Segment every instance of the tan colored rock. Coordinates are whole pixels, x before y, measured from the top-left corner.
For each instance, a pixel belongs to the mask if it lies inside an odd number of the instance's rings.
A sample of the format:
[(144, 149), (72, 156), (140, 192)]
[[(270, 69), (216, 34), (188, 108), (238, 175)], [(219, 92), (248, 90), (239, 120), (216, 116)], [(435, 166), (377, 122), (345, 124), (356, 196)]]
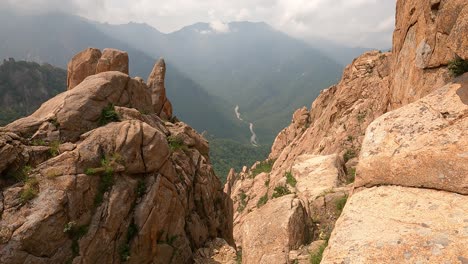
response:
[(302, 134), (306, 130), (310, 124), (310, 116), (309, 112), (306, 107), (304, 107), (297, 110), (293, 115), (292, 122), (290, 126), (280, 132), (277, 137), (276, 137), (272, 147), (271, 153), (268, 158), (273, 160), (278, 158), (284, 148), (290, 144), (297, 136)]
[[(324, 155), (349, 151), (359, 153), (360, 145), (367, 127), (374, 119), (386, 112), (388, 101), (391, 57), (389, 53), (383, 53), (372, 51), (364, 54), (355, 60), (345, 69), (342, 79), (339, 84), (322, 91), (318, 98), (313, 102), (310, 113), (310, 125), (303, 133), (292, 133), (288, 131), (298, 131), (296, 127), (300, 122), (294, 122), (279, 134), (272, 148), (272, 157), (278, 157), (273, 170), (282, 175), (294, 164), (296, 158), (303, 154), (319, 154)], [(295, 135), (294, 139), (285, 140), (285, 135)], [(301, 113), (303, 109), (295, 113)], [(299, 130), (305, 129), (302, 126)]]
[(236, 250), (232, 247), (225, 241), (222, 239), (218, 238), (214, 240), (207, 243), (206, 247), (197, 250), (194, 255), (194, 263), (197, 264), (236, 264), (237, 262)]
[(448, 84), (416, 102), (386, 114), (377, 119), (368, 127), (359, 161), (355, 186), (372, 186), (386, 184), (430, 188), (468, 194), (468, 138), (466, 134), (468, 130), (468, 74), (464, 74), (457, 82)]
[(290, 250), (296, 249), (306, 241), (308, 231), (306, 223), (307, 219), (305, 211), (300, 203), (294, 203), (294, 195), (288, 195), (276, 199), (272, 202), (268, 203), (256, 211), (249, 214), (242, 226), (242, 263), (246, 264), (255, 263), (276, 263), (280, 264), (288, 262)]
[(468, 197), (452, 193), (433, 190), (391, 186), (383, 186), (364, 190), (353, 195), (346, 205), (342, 215), (337, 222), (322, 260), (322, 264), (343, 263), (462, 263), (468, 258), (468, 231), (466, 227), (468, 207)]
[(128, 75), (129, 73), (129, 58), (127, 53), (119, 50), (107, 48), (103, 50), (102, 55), (98, 61), (96, 68), (96, 74), (103, 72), (110, 71), (118, 71), (124, 73)]
[(144, 111), (149, 111), (151, 107), (149, 92), (144, 84), (130, 78), (125, 74), (117, 72), (105, 72), (89, 77), (79, 85), (73, 89), (60, 94), (46, 102), (35, 112), (29, 116), (18, 120), (6, 126), (5, 129), (19, 134), (25, 136), (32, 135), (36, 133), (44, 123), (51, 122), (57, 123), (60, 131), (60, 139), (64, 141), (76, 141), (81, 134), (97, 127), (99, 123), (103, 109), (110, 105), (132, 107)]
[(100, 73), (110, 71), (118, 71), (128, 75), (129, 73), (129, 60), (128, 55), (126, 52), (115, 49), (106, 49), (101, 53), (100, 49), (92, 48), (88, 48), (79, 53), (72, 58), (68, 64), (67, 71), (67, 90), (73, 89), (88, 77)]
[(102, 54), (99, 49), (92, 48), (88, 48), (79, 53), (72, 58), (68, 64), (67, 69), (67, 89), (70, 90), (77, 86), (79, 84), (87, 77), (95, 74), (98, 62)]
[(156, 63), (153, 69), (148, 78), (147, 82), (148, 86), (151, 91), (151, 98), (153, 103), (154, 111), (155, 112), (164, 119), (168, 120), (172, 118), (172, 106), (167, 98), (166, 93), (166, 89), (164, 84), (165, 80), (166, 67), (164, 59), (160, 58)]
[(393, 36), (393, 45), (392, 52), (394, 56), (392, 68), (392, 73), (390, 105), (391, 109), (395, 109), (419, 99), (445, 84), (450, 78), (445, 65), (457, 55), (466, 57), (466, 43), (467, 39), (466, 14), (467, 2), (463, 0), (439, 1), (406, 0), (397, 2), (396, 17), (396, 26)]

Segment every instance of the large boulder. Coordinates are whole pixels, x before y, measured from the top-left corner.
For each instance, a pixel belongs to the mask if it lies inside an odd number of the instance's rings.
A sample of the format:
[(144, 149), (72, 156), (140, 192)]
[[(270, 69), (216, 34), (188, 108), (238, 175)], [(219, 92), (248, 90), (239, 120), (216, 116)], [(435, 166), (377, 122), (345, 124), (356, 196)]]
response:
[(357, 176), (355, 186), (372, 186), (385, 184), (418, 187), (422, 187), (468, 194), (468, 138), (466, 134), (468, 130), (468, 73), (454, 82), (448, 84), (425, 97), (413, 103), (384, 115), (377, 119), (368, 127), (357, 169)]
[(256, 211), (249, 214), (242, 226), (242, 263), (247, 264), (260, 264), (273, 263), (284, 264), (288, 263), (290, 250), (296, 249), (306, 241), (308, 235), (306, 211), (299, 200), (294, 198), (294, 195), (288, 195), (276, 199)]
[(446, 65), (457, 56), (467, 59), (466, 42), (468, 41), (466, 16), (468, 11), (468, 6), (466, 0), (452, 0), (448, 1), (438, 0), (427, 1), (415, 0), (401, 0), (397, 2), (396, 17), (396, 25), (393, 37), (392, 53), (394, 57), (392, 68), (392, 73), (390, 103), (390, 109), (394, 109), (415, 101), (427, 95), (436, 89), (444, 85), (450, 78)]
[(346, 263), (464, 263), (468, 260), (468, 231), (467, 227), (468, 197), (463, 195), (441, 191), (394, 186), (384, 186), (366, 189), (353, 195), (347, 203), (341, 216), (338, 220), (322, 259), (322, 264)]
[(63, 141), (76, 141), (81, 134), (99, 126), (105, 119), (103, 111), (106, 107), (108, 112), (113, 113), (113, 106), (122, 106), (134, 108), (147, 113), (152, 113), (152, 106), (150, 94), (145, 84), (135, 79), (129, 78), (127, 74), (115, 72), (106, 72), (91, 76), (87, 78), (75, 88), (60, 94), (46, 102), (35, 112), (29, 116), (18, 120), (6, 126), (5, 129), (18, 134), (24, 137), (32, 137), (44, 123), (52, 123), (60, 133), (60, 139)]
[(108, 71), (118, 71), (128, 75), (129, 71), (129, 59), (127, 53), (116, 49), (106, 49), (101, 53), (100, 49), (92, 48), (88, 48), (79, 53), (72, 58), (68, 64), (67, 69), (67, 90), (71, 90), (81, 83), (86, 77)]

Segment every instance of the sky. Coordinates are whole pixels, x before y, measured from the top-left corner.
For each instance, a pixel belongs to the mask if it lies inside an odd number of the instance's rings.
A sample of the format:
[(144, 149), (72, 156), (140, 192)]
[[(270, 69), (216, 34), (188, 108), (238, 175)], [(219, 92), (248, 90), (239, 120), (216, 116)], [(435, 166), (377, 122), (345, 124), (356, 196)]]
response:
[(230, 32), (226, 22), (239, 21), (265, 22), (278, 29), (294, 37), (308, 41), (313, 41), (318, 38), (329, 40), (351, 47), (364, 47), (385, 49), (391, 47), (391, 41), (394, 24), (396, 0), (163, 0), (17, 0), (1, 0), (0, 7), (7, 6), (26, 12), (65, 12), (81, 16), (92, 20), (114, 24), (121, 24), (131, 22), (146, 23), (165, 33), (173, 32), (185, 26), (200, 22), (209, 22), (215, 31), (222, 33)]

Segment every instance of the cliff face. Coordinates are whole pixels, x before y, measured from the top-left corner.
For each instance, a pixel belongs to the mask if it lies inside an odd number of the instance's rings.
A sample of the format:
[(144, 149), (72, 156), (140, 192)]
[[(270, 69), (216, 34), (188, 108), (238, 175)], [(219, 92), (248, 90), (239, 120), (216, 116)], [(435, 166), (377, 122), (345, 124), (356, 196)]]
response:
[[(171, 110), (161, 111), (159, 106), (170, 104), (165, 96), (163, 61), (159, 61), (147, 83), (158, 83), (148, 86), (140, 78), (132, 79), (125, 73), (128, 65), (119, 63), (123, 72), (106, 71), (126, 53), (114, 50), (106, 56), (107, 65), (98, 75), (83, 69), (79, 78), (70, 78), (78, 71), (93, 63), (84, 56), (76, 56), (68, 65), (82, 65), (69, 73), (70, 80), (82, 79), (79, 83), (46, 102), (32, 115), (13, 122), (0, 130), (0, 206), (0, 263), (192, 263), (195, 252), (215, 237), (232, 243), (230, 200), (222, 191), (221, 184), (215, 175), (209, 162), (207, 141), (185, 123), (164, 121), (161, 117), (170, 119)], [(161, 95), (152, 97), (153, 92)]]
[[(462, 264), (468, 260), (468, 235), (463, 220), (468, 205), (468, 143), (465, 135), (468, 128), (468, 75), (454, 78), (447, 67), (453, 59), (467, 60), (468, 41), (468, 5), (466, 1), (444, 1), (398, 0), (397, 5), (396, 25), (392, 53), (366, 52), (345, 69), (340, 83), (323, 91), (313, 103), (309, 112), (305, 107), (296, 111), (291, 124), (277, 136), (268, 160), (238, 173), (231, 171), (224, 190), (234, 200), (234, 237), (237, 246), (242, 247), (243, 263), (281, 263), (309, 263), (309, 259), (318, 260), (327, 244), (321, 263), (441, 263), (445, 261)], [(261, 239), (271, 233), (277, 234), (276, 239)]]

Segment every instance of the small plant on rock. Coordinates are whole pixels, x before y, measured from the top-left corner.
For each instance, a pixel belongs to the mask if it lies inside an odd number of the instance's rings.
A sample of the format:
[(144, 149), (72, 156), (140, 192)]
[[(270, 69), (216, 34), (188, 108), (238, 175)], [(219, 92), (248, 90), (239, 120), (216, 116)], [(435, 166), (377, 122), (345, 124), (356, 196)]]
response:
[(242, 191), (239, 195), (239, 205), (237, 210), (238, 212), (242, 212), (246, 207), (247, 203), (247, 199), (248, 197), (244, 191)]
[(169, 136), (168, 139), (168, 141), (171, 151), (176, 152), (174, 151), (182, 150), (186, 150), (187, 148), (187, 147), (184, 143), (184, 142), (180, 137), (174, 136)]
[(348, 198), (346, 195), (340, 198), (335, 202), (336, 210), (341, 213), (344, 208), (347, 201), (347, 197)]
[(85, 225), (79, 226), (73, 221), (71, 221), (66, 224), (63, 231), (65, 233), (67, 233), (72, 242), (71, 248), (73, 253), (73, 256), (78, 256), (79, 254), (79, 245), (78, 241), (88, 232), (88, 225)]
[(257, 208), (259, 208), (267, 203), (268, 199), (268, 195), (267, 193), (259, 199), (257, 203)]
[(108, 123), (115, 122), (119, 122), (120, 120), (120, 118), (115, 110), (115, 106), (114, 105), (110, 103), (109, 105), (104, 108), (101, 112), (100, 118), (98, 123), (101, 126), (107, 125)]
[(461, 58), (457, 56), (455, 59), (449, 62), (448, 67), (450, 74), (454, 77), (456, 77), (468, 72), (468, 60), (464, 60)]
[(343, 154), (343, 158), (345, 163), (350, 160), (356, 157), (357, 156), (355, 151), (352, 149), (347, 149), (345, 153)]
[(281, 197), (283, 196), (291, 193), (287, 186), (278, 186), (276, 187), (275, 187), (273, 195), (272, 193), (272, 198), (276, 198)]
[(30, 178), (26, 179), (23, 189), (20, 194), (20, 200), (21, 204), (24, 204), (29, 201), (35, 198), (39, 192), (39, 183), (37, 179), (33, 177), (28, 177)]
[(49, 143), (49, 148), (50, 146), (49, 153), (52, 157), (55, 157), (60, 154), (60, 150), (59, 149), (61, 142), (59, 141), (53, 141)]
[(270, 173), (274, 164), (275, 160), (267, 160), (259, 163), (251, 172), (251, 177), (254, 178), (259, 174), (262, 173)]
[(347, 172), (347, 183), (349, 184), (354, 182), (355, 181), (356, 169), (357, 168), (349, 168)]
[(295, 187), (297, 183), (297, 181), (294, 177), (291, 172), (286, 172), (285, 175), (286, 179), (286, 183), (290, 185), (291, 187)]
[(323, 253), (328, 244), (328, 240), (318, 248), (316, 252), (311, 252), (310, 255), (309, 259), (311, 264), (320, 264), (321, 261), (323, 257)]

